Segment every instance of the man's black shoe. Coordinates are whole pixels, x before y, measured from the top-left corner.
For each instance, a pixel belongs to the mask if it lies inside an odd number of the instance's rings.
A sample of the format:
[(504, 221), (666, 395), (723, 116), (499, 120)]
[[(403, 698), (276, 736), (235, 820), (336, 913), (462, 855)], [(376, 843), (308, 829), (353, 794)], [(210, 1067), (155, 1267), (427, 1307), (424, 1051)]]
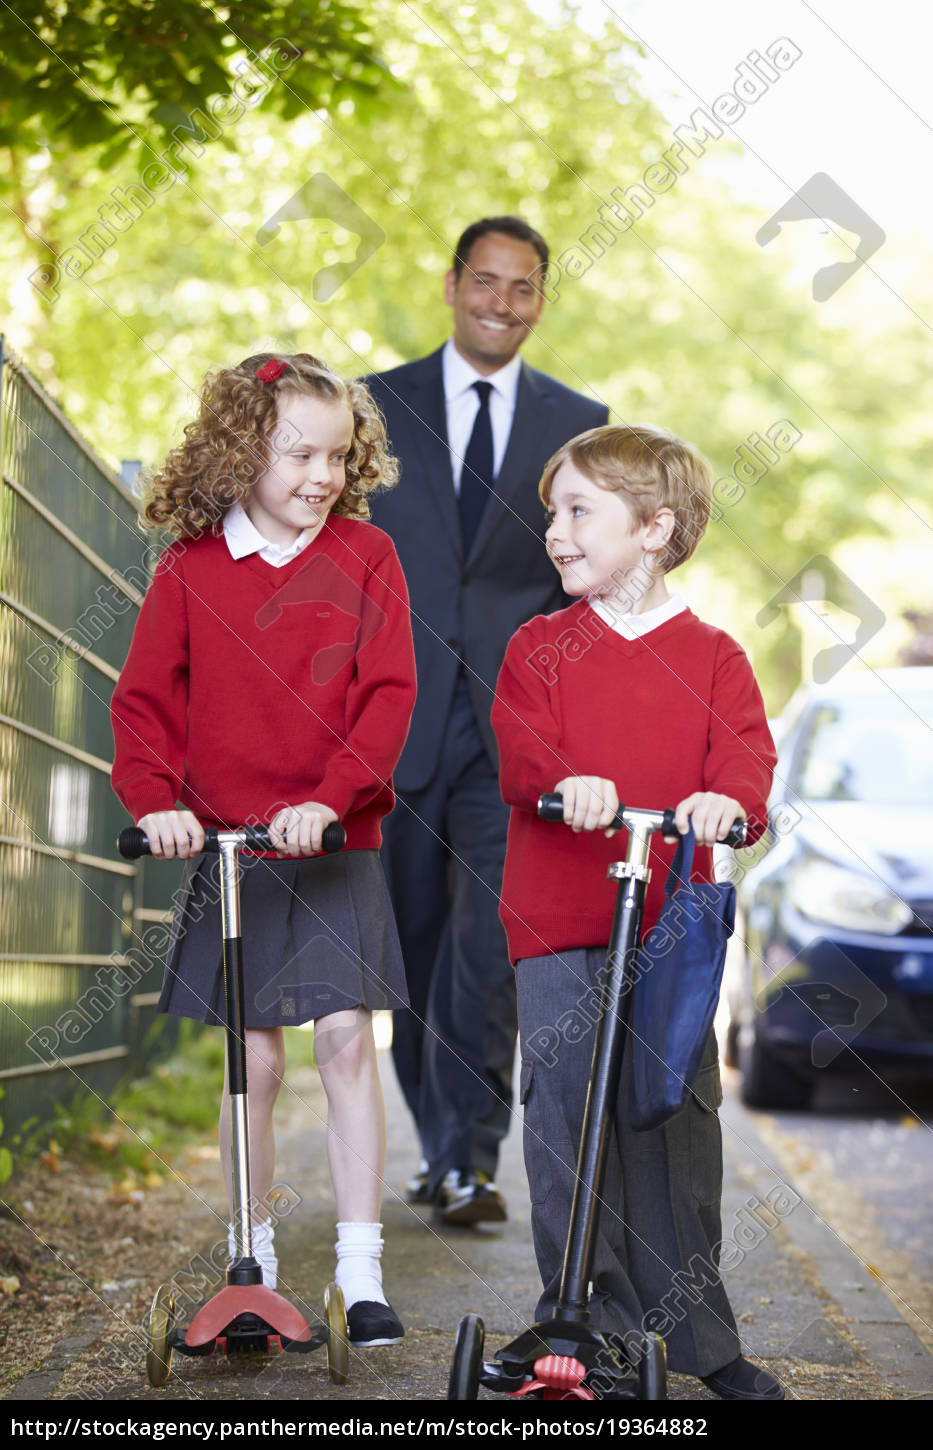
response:
[(779, 1380), (763, 1369), (740, 1356), (712, 1375), (701, 1377), (702, 1382), (720, 1398), (736, 1400), (781, 1400), (785, 1398), (785, 1391)]
[(435, 1220), (446, 1226), (468, 1226), (481, 1222), (504, 1222), (507, 1217), (505, 1201), (494, 1183), (482, 1172), (461, 1169), (449, 1172), (442, 1182), (435, 1197), (434, 1208)]
[(405, 1186), (405, 1193), (406, 1201), (410, 1204), (420, 1204), (431, 1203), (432, 1197), (429, 1188), (429, 1180), (428, 1165), (426, 1160), (422, 1159), (419, 1171), (408, 1180)]

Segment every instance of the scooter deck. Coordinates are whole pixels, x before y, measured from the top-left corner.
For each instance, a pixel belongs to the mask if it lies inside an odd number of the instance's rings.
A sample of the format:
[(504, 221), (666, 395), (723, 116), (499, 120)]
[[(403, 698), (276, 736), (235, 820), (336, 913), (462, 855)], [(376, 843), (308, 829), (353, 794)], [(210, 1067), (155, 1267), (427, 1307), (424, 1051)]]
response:
[(265, 1351), (270, 1341), (276, 1341), (283, 1351), (308, 1354), (328, 1342), (328, 1330), (322, 1325), (312, 1329), (295, 1306), (271, 1288), (258, 1285), (228, 1285), (200, 1307), (187, 1329), (179, 1327), (172, 1334), (169, 1347), (175, 1351), (190, 1356), (211, 1355), (219, 1348), (228, 1354), (254, 1350)]
[(228, 1326), (241, 1315), (250, 1314), (270, 1325), (270, 1332), (284, 1336), (291, 1340), (305, 1341), (310, 1339), (312, 1332), (301, 1313), (289, 1301), (268, 1286), (260, 1285), (227, 1285), (209, 1300), (197, 1313), (186, 1333), (186, 1343), (197, 1346), (220, 1336)]
[(536, 1364), (547, 1356), (578, 1361), (588, 1372), (602, 1376), (603, 1392), (610, 1381), (616, 1386), (616, 1393), (624, 1393), (629, 1386), (633, 1398), (637, 1392), (638, 1373), (621, 1346), (618, 1337), (608, 1335), (585, 1320), (563, 1319), (559, 1315), (534, 1325), (508, 1345), (497, 1351), (493, 1360), (483, 1364), (479, 1382), (487, 1388), (514, 1393), (519, 1390), (530, 1374), (534, 1374)]

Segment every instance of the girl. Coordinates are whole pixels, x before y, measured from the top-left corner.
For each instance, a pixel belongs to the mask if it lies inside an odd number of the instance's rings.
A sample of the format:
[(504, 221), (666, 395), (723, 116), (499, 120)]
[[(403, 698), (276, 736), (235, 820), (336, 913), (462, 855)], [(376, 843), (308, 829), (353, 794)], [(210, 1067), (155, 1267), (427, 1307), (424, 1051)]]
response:
[[(156, 567), (113, 700), (114, 788), (159, 857), (186, 859), (159, 1010), (214, 1024), (224, 1021), (219, 892), (201, 856), (204, 826), (268, 823), (277, 857), (246, 858), (242, 892), (252, 1192), (258, 1204), (253, 1245), (267, 1285), (275, 1286), (277, 1263), (265, 1202), (274, 1177), (272, 1113), (284, 1070), (283, 1026), (314, 1020), (316, 1058), (328, 1100), (328, 1155), (337, 1208), (337, 1281), (345, 1296), (350, 1340), (359, 1345), (395, 1343), (405, 1332), (382, 1292), (380, 1207), (385, 1151), (385, 1117), (371, 1025), (373, 1008), (407, 1006), (400, 949), (378, 854), (382, 818), (394, 805), (391, 777), (406, 737), (415, 696), (413, 647), (405, 582), (391, 539), (369, 523), (368, 494), (398, 479), (380, 416), (364, 384), (343, 382), (314, 357), (259, 355), (207, 378), (198, 418), (149, 484), (145, 520), (177, 536)], [(344, 852), (315, 858), (326, 825), (339, 819), (347, 832)], [(225, 1091), (220, 1120), (221, 1153), (230, 1194), (229, 1102)]]

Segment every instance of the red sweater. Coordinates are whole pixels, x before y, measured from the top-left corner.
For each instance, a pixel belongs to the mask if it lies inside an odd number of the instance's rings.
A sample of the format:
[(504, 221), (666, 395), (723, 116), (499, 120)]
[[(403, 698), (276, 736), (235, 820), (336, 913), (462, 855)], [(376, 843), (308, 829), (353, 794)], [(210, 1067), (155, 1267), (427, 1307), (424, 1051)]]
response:
[[(716, 791), (738, 799), (750, 820), (749, 841), (759, 838), (766, 826), (766, 801), (776, 757), (759, 690), (745, 652), (731, 637), (686, 610), (635, 641), (623, 639), (581, 601), (560, 612), (531, 619), (511, 639), (498, 680), (492, 720), (500, 750), (502, 798), (512, 806), (500, 912), (512, 961), (578, 947), (608, 945), (618, 883), (607, 878), (608, 863), (625, 858), (627, 832), (608, 840), (601, 832), (573, 833), (569, 828), (537, 820), (537, 798), (569, 775), (593, 775), (613, 780), (623, 804), (650, 809), (670, 808), (694, 791)], [(651, 851), (652, 876), (647, 895), (643, 931), (650, 930), (660, 910), (667, 873), (675, 848), (656, 834)], [(712, 880), (712, 850), (697, 847), (692, 878)]]
[(111, 702), (115, 749), (112, 785), (134, 819), (182, 804), (207, 825), (266, 824), (281, 805), (316, 800), (332, 807), (346, 828), (348, 848), (377, 848), (381, 839), (380, 820), (394, 805), (391, 775), (405, 742), (416, 693), (414, 658), (406, 584), (393, 544), (384, 531), (363, 522), (331, 516), (316, 539), (290, 563), (277, 570), (254, 554), (235, 562), (223, 536), (206, 535), (166, 551), (160, 559), (139, 616), (130, 650)]

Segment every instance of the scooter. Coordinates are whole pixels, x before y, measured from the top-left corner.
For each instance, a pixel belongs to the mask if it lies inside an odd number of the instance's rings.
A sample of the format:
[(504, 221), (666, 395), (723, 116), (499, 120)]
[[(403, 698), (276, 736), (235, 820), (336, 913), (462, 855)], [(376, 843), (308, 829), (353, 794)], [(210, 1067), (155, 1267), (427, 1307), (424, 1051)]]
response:
[[(620, 806), (613, 825), (629, 832), (626, 860), (609, 865), (608, 873), (619, 885), (600, 1002), (558, 1303), (553, 1316), (532, 1326), (488, 1361), (484, 1359), (485, 1328), (477, 1314), (467, 1314), (459, 1324), (448, 1387), (448, 1400), (477, 1399), (479, 1386), (516, 1397), (590, 1400), (596, 1398), (659, 1400), (666, 1399), (666, 1350), (662, 1336), (632, 1329), (623, 1336), (609, 1335), (592, 1325), (588, 1305), (609, 1130), (629, 1024), (645, 898), (651, 871), (647, 864), (651, 835), (659, 831), (667, 838), (678, 834), (673, 810), (650, 810)], [(542, 820), (563, 823), (563, 799), (558, 793), (542, 795), (537, 812)], [(735, 848), (745, 841), (745, 822), (732, 826), (725, 843)]]
[[(243, 976), (238, 854), (241, 850), (272, 851), (267, 827), (246, 827), (236, 830), (207, 829), (204, 850), (219, 853), (221, 864), (223, 955), (226, 1007), (226, 1048), (232, 1127), (234, 1257), (226, 1272), (226, 1285), (201, 1306), (186, 1329), (176, 1323), (176, 1293), (170, 1283), (160, 1285), (153, 1299), (148, 1320), (147, 1377), (153, 1388), (163, 1386), (169, 1378), (174, 1352), (189, 1356), (206, 1356), (218, 1351), (233, 1354), (268, 1351), (270, 1342), (291, 1353), (309, 1353), (325, 1345), (329, 1378), (335, 1385), (347, 1382), (349, 1362), (346, 1315), (342, 1290), (333, 1282), (325, 1289), (323, 1323), (313, 1327), (287, 1298), (262, 1283), (262, 1268), (252, 1254), (252, 1221), (250, 1192), (246, 1057), (243, 1021)], [(130, 860), (151, 854), (147, 837), (137, 826), (122, 830), (117, 843), (121, 855)], [(341, 850), (347, 840), (342, 826), (335, 822), (325, 828), (322, 844), (326, 852)]]

